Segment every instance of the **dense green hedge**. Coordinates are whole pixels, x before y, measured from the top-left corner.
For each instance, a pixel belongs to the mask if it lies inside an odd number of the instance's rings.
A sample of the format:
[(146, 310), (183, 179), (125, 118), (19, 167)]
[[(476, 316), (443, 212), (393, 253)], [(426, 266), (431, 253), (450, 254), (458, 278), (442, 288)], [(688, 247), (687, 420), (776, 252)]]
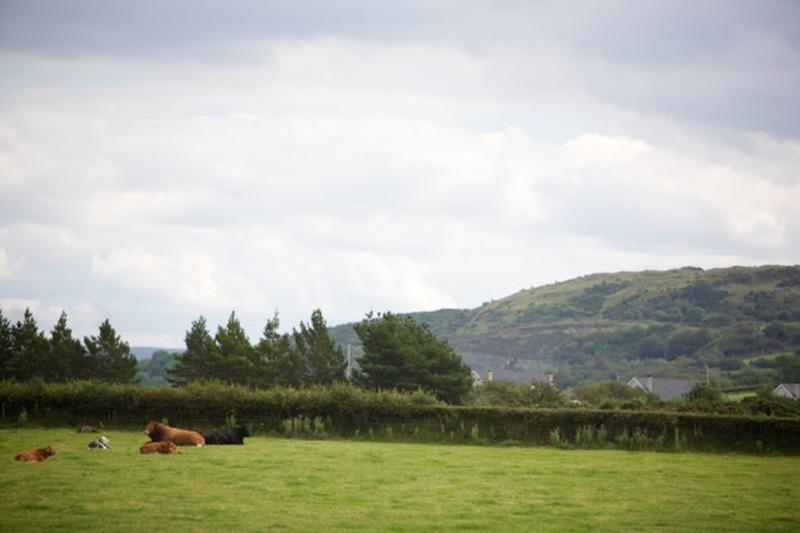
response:
[(364, 438), (483, 442), (554, 443), (554, 435), (560, 444), (586, 446), (588, 434), (601, 439), (590, 447), (608, 445), (669, 450), (682, 449), (800, 452), (800, 419), (663, 412), (446, 406), (423, 392), (407, 394), (390, 391), (367, 391), (348, 385), (299, 389), (276, 388), (256, 390), (216, 383), (195, 384), (175, 389), (151, 389), (86, 382), (58, 384), (0, 382), (0, 403), (5, 424), (14, 424), (25, 410), (28, 421), (46, 425), (101, 424), (125, 427), (141, 427), (149, 420), (168, 419), (170, 424), (207, 430), (233, 418), (252, 425), (256, 432), (302, 433)]

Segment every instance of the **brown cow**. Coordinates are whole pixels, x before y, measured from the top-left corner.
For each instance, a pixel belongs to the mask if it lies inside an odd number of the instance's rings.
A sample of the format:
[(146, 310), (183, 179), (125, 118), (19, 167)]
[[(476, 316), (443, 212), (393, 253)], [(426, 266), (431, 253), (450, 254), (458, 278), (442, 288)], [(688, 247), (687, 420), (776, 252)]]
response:
[(148, 424), (144, 432), (153, 442), (164, 441), (171, 441), (180, 446), (185, 445), (204, 446), (205, 440), (201, 434), (197, 432), (170, 427), (159, 422), (151, 421)]
[(27, 462), (40, 462), (45, 460), (56, 453), (52, 447), (48, 446), (44, 448), (26, 450), (19, 453), (15, 456), (15, 460)]
[(157, 442), (148, 442), (143, 444), (140, 448), (140, 453), (144, 454), (157, 453), (166, 454), (170, 454), (177, 453), (177, 448), (174, 442), (170, 441), (159, 441)]
[(100, 432), (95, 428), (91, 426), (85, 425), (83, 426), (82, 426), (77, 429), (77, 433), (95, 433)]

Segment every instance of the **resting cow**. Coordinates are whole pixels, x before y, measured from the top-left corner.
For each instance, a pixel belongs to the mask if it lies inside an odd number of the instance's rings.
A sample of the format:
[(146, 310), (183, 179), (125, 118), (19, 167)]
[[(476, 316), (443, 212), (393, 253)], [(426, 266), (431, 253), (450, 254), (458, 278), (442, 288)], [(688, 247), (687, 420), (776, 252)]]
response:
[(244, 445), (243, 441), (244, 437), (250, 437), (251, 433), (246, 425), (242, 425), (234, 428), (222, 428), (209, 432), (202, 433), (207, 445)]
[(186, 445), (202, 446), (206, 443), (203, 437), (200, 433), (193, 431), (185, 430), (177, 428), (173, 428), (159, 422), (151, 421), (147, 426), (144, 433), (150, 437), (151, 441), (155, 442), (162, 441), (170, 441), (179, 446)]
[(52, 447), (48, 446), (44, 448), (25, 450), (15, 455), (15, 460), (26, 462), (40, 462), (45, 460), (56, 453)]
[(170, 441), (159, 441), (157, 442), (148, 442), (143, 444), (140, 448), (140, 453), (143, 454), (159, 453), (164, 454), (172, 454), (177, 453), (177, 448), (174, 442)]
[(87, 447), (91, 449), (110, 449), (111, 442), (107, 437), (103, 436), (96, 440), (89, 443)]
[(77, 430), (78, 433), (97, 433), (98, 431), (97, 429), (92, 426), (85, 425), (80, 427)]

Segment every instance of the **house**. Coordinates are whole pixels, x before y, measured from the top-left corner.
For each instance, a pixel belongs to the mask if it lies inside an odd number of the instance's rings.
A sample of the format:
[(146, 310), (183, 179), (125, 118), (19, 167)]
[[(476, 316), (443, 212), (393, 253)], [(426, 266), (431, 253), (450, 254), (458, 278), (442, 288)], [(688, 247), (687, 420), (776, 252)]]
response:
[(477, 371), (473, 370), (471, 370), (471, 374), (473, 382), (473, 386), (479, 386), (483, 385), (484, 381), (483, 379)]
[(800, 399), (800, 383), (781, 383), (773, 390), (773, 394), (780, 397), (784, 397), (797, 400)]
[(630, 379), (626, 384), (631, 387), (637, 388), (658, 396), (661, 401), (668, 401), (674, 399), (679, 399), (690, 392), (695, 386), (697, 382), (693, 380), (679, 379), (656, 378), (652, 376), (637, 376)]

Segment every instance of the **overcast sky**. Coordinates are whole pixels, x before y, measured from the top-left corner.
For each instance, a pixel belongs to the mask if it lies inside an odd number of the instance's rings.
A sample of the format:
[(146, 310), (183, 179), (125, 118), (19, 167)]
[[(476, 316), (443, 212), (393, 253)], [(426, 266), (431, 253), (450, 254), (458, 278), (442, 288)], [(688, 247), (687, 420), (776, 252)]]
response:
[(192, 320), (204, 314), (213, 328), (236, 309), (254, 342), (276, 308), (288, 330), (319, 306), (330, 325), (360, 319), (368, 311), (405, 311), (476, 306), (524, 288), (602, 271), (799, 263), (800, 255), (800, 3), (793, 1), (683, 1), (357, 2), (0, 0), (0, 309), (16, 321), (27, 306), (48, 331), (63, 308), (76, 334), (92, 334), (106, 316), (130, 344), (179, 347)]

